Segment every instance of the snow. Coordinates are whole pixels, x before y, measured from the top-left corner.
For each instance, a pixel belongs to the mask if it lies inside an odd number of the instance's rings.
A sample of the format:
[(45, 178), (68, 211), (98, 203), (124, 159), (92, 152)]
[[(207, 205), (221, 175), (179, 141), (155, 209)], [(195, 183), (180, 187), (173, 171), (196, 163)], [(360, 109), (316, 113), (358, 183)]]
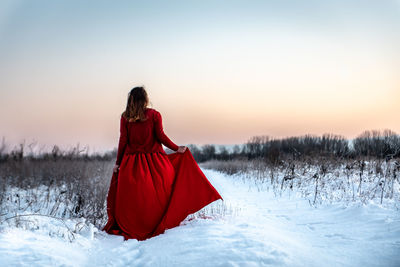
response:
[[(62, 222), (54, 218), (43, 216), (31, 219), (37, 227), (18, 227), (3, 223), (0, 229), (0, 266), (203, 266), (400, 266), (400, 212), (389, 205), (384, 206), (371, 201), (366, 205), (358, 203), (331, 203), (313, 207), (300, 193), (290, 192), (277, 197), (273, 192), (258, 186), (241, 175), (230, 176), (211, 170), (203, 170), (210, 181), (225, 199), (214, 202), (196, 214), (188, 217), (179, 227), (169, 229), (163, 234), (144, 241), (131, 240), (125, 241), (119, 236), (108, 235), (81, 219), (69, 219)], [(73, 233), (65, 228), (74, 229)]]

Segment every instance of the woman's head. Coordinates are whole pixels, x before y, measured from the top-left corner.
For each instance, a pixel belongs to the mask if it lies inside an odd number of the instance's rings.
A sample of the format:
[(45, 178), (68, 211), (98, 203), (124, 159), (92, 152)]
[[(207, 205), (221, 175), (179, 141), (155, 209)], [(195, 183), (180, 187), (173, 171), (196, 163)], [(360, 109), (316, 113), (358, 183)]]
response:
[(144, 88), (145, 87), (140, 86), (142, 87), (135, 87), (129, 92), (128, 96), (126, 109), (123, 115), (124, 115), (127, 120), (132, 121), (142, 121), (146, 120), (145, 111), (146, 108), (149, 103), (149, 101), (147, 93)]

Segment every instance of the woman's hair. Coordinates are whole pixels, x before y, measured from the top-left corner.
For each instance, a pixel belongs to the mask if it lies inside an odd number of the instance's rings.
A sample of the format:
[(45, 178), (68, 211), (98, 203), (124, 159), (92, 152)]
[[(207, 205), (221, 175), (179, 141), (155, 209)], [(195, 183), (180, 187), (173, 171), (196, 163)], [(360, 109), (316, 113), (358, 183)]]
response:
[(129, 92), (128, 96), (126, 109), (124, 113), (121, 115), (123, 116), (129, 121), (144, 121), (146, 120), (145, 111), (149, 102), (148, 96), (146, 91), (145, 91), (144, 87), (140, 86), (142, 87), (135, 87)]

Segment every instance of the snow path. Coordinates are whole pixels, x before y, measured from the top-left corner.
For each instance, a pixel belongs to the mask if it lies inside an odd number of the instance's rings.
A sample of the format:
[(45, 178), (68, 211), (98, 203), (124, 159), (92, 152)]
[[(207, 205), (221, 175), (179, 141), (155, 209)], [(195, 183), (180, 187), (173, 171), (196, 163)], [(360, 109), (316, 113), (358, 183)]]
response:
[[(123, 241), (122, 237), (108, 235), (102, 232), (96, 234), (94, 238), (91, 231), (79, 236), (75, 242), (70, 243), (61, 238), (51, 237), (42, 233), (15, 228), (0, 233), (0, 266), (188, 266), (364, 266), (400, 266), (400, 212), (382, 207), (373, 203), (367, 206), (355, 205), (346, 208), (339, 204), (321, 206), (317, 209), (311, 207), (306, 200), (295, 196), (293, 191), (290, 196), (275, 197), (273, 192), (261, 191), (249, 181), (245, 182), (239, 177), (233, 177), (209, 170), (203, 170), (210, 181), (220, 193), (228, 209), (224, 214), (212, 219), (185, 220), (181, 226), (168, 230), (163, 234), (141, 242), (134, 240)], [(221, 207), (222, 201), (218, 200), (208, 207)]]

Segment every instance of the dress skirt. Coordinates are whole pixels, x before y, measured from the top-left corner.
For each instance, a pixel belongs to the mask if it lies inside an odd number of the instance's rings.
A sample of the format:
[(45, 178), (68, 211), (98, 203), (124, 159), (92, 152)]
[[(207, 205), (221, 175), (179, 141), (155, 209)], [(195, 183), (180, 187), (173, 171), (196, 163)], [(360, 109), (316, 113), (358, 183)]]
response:
[(125, 154), (120, 165), (119, 172), (113, 173), (107, 198), (107, 207), (108, 221), (103, 230), (110, 234), (123, 235), (125, 240), (130, 239), (144, 240), (163, 233), (167, 229), (178, 226), (186, 217), (214, 201), (222, 198), (205, 176), (194, 159), (189, 149), (182, 153), (165, 154), (159, 152), (145, 153)]

